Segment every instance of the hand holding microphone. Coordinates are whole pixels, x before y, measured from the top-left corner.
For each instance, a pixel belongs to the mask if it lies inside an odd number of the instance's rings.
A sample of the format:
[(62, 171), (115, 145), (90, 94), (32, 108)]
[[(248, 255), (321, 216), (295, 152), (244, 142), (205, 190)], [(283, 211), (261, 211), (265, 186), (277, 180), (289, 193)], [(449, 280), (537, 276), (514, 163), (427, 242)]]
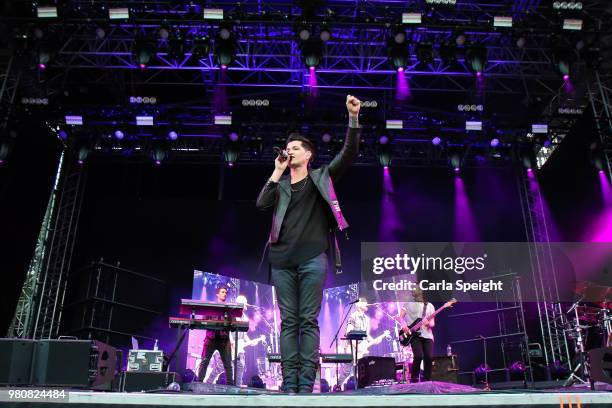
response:
[(284, 172), (287, 167), (289, 163), (289, 156), (286, 150), (282, 149), (278, 147), (274, 146), (273, 149), (277, 155), (276, 159), (275, 160), (275, 169), (282, 173), (280, 173), (281, 176), (283, 171)]

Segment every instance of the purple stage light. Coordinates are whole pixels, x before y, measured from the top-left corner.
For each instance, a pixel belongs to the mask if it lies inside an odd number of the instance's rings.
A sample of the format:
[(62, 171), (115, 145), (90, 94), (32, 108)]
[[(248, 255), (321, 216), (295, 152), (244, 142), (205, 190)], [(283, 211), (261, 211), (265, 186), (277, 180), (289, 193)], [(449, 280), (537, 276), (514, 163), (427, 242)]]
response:
[(140, 63), (142, 64), (139, 64), (140, 69), (143, 70), (146, 68), (146, 64)]
[(115, 138), (119, 140), (122, 140), (124, 137), (124, 133), (120, 130), (116, 130), (114, 133)]
[(1, 158), (0, 160), (0, 164), (1, 166), (4, 162)]
[(455, 167), (454, 170), (455, 173), (459, 173), (460, 172), (460, 168), (459, 167)]
[(563, 77), (564, 81), (567, 81), (565, 82), (569, 81), (570, 77), (569, 74), (564, 74)]
[(156, 166), (160, 166), (161, 165), (161, 161), (159, 160), (155, 160), (155, 164)]
[(227, 65), (223, 64), (222, 63), (221, 68), (222, 70), (226, 70), (227, 69)]
[(76, 162), (80, 165), (83, 165), (84, 161), (83, 160), (79, 160)]
[(59, 136), (62, 140), (66, 140), (68, 137), (68, 135), (66, 131), (62, 130), (59, 131)]
[(435, 146), (437, 146), (441, 144), (441, 138), (436, 136), (432, 140), (432, 144)]
[(228, 165), (229, 167), (233, 167), (234, 166), (234, 162), (229, 162)]
[(404, 70), (404, 68), (402, 67), (400, 67), (398, 68), (397, 69), (398, 72), (403, 72)]
[(400, 67), (397, 72), (396, 89), (396, 100), (401, 101), (411, 97), (411, 95), (408, 80), (405, 75), (404, 68)]
[(479, 79), (482, 75), (482, 72), (481, 71), (477, 71), (476, 74), (476, 75)]
[(308, 85), (310, 89), (310, 94), (313, 98), (318, 96), (316, 69), (314, 66), (310, 66), (309, 70), (308, 81)]
[(46, 69), (46, 65), (44, 63), (40, 63), (39, 65), (39, 69), (44, 70)]
[(602, 175), (605, 173), (604, 170), (599, 170), (599, 174)]
[(388, 171), (389, 167), (388, 166), (384, 166), (383, 169), (386, 171)]
[(231, 132), (229, 135), (229, 140), (233, 142), (234, 142), (238, 141), (239, 137), (237, 133), (235, 132)]
[(168, 138), (173, 141), (177, 140), (178, 136), (177, 132), (175, 131), (170, 131), (168, 134)]
[(310, 66), (309, 69), (311, 71), (315, 71), (316, 67), (315, 69), (315, 66)]
[(490, 141), (490, 146), (494, 148), (498, 146), (499, 146), (500, 142), (499, 139), (495, 138)]
[(385, 145), (388, 144), (389, 140), (388, 136), (384, 135), (383, 135), (379, 137), (379, 142), (381, 145)]

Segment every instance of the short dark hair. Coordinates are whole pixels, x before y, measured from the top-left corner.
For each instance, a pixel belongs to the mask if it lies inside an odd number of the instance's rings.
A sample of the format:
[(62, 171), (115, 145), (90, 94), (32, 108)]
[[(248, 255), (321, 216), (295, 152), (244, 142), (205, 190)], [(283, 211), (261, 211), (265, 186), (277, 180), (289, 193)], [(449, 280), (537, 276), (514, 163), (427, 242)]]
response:
[(301, 142), (303, 148), (306, 150), (311, 152), (311, 157), (309, 161), (309, 166), (313, 162), (316, 156), (316, 148), (314, 144), (311, 140), (300, 134), (295, 132), (289, 134), (288, 139), (287, 137), (286, 145), (293, 141), (297, 141)]
[(223, 284), (219, 284), (216, 288), (216, 293), (218, 293), (223, 289), (225, 289), (228, 293), (229, 291), (229, 287), (227, 285)]

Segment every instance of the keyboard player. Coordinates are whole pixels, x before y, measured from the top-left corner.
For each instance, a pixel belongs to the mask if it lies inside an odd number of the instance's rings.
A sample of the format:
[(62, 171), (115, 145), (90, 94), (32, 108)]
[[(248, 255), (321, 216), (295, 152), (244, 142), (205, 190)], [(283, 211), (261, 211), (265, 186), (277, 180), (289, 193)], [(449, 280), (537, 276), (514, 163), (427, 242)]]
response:
[[(198, 381), (203, 382), (209, 362), (215, 351), (218, 351), (225, 371), (228, 385), (234, 385), (234, 380), (232, 362), (231, 344), (229, 331), (211, 330), (206, 330), (202, 353), (202, 357), (198, 373)], [(228, 295), (228, 287), (220, 284), (216, 289), (216, 299), (218, 303), (225, 303)]]

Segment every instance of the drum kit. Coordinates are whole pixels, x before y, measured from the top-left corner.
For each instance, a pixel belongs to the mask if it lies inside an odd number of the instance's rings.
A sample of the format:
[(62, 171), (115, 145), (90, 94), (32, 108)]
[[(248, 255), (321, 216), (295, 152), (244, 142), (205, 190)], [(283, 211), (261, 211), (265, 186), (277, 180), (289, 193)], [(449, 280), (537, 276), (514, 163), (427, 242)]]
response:
[(581, 297), (566, 311), (569, 317), (565, 331), (568, 340), (573, 341), (577, 358), (577, 364), (564, 385), (569, 386), (577, 382), (585, 384), (591, 382), (590, 370), (587, 351), (592, 348), (612, 346), (612, 287), (600, 285), (589, 282), (578, 282), (574, 291)]

